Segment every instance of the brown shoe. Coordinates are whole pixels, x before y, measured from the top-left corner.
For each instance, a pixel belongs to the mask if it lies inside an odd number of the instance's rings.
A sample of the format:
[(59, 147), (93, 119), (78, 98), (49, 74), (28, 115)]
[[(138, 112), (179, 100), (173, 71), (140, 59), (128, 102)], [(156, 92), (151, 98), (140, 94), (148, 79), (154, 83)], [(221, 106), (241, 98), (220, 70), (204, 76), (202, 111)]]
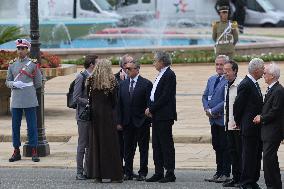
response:
[(20, 151), (19, 149), (14, 149), (14, 151), (10, 159), (9, 158), (9, 162), (12, 162), (21, 160), (21, 156)]

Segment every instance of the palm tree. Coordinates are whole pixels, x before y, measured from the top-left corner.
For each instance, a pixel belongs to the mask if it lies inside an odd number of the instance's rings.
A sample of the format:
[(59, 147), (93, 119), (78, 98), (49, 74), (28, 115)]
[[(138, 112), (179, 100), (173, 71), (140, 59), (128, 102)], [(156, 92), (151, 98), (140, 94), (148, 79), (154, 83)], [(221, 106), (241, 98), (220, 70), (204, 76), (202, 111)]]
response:
[(21, 32), (21, 27), (15, 26), (7, 26), (3, 27), (0, 27), (0, 44), (1, 44), (14, 40), (24, 37), (26, 37), (29, 35), (23, 34)]

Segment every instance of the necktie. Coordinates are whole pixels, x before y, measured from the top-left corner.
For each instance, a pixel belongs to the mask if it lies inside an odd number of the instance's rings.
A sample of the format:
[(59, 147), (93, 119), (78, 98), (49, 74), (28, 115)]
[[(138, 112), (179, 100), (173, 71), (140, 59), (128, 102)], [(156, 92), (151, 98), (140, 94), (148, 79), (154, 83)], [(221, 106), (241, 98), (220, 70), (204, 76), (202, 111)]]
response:
[(257, 81), (255, 84), (260, 95), (262, 96), (261, 90), (259, 85)]
[(132, 98), (133, 93), (134, 89), (134, 85), (135, 81), (133, 80), (131, 80), (130, 89), (129, 88), (130, 97)]
[(266, 94), (269, 92), (270, 88), (268, 87), (267, 86)]
[(220, 81), (221, 76), (218, 76), (214, 84), (214, 90)]

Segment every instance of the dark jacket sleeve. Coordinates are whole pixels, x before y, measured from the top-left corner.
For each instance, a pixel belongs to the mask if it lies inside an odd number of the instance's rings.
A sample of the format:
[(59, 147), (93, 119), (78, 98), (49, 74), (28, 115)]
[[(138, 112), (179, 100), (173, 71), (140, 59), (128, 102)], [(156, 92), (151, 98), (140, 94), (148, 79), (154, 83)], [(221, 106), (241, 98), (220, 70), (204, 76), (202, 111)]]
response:
[(273, 95), (273, 100), (271, 102), (271, 106), (268, 111), (264, 114), (261, 114), (261, 122), (264, 124), (268, 124), (274, 120), (279, 116), (281, 116), (282, 110), (284, 103), (284, 95), (283, 90), (277, 90)]
[(239, 86), (237, 90), (237, 95), (235, 101), (233, 105), (233, 111), (234, 119), (236, 123), (237, 126), (240, 126), (241, 120), (242, 115), (246, 105), (247, 95), (248, 93), (249, 95), (248, 86), (244, 83), (240, 85)]
[(82, 74), (78, 74), (75, 80), (74, 90), (73, 95), (73, 101), (77, 104), (81, 106), (86, 106), (88, 102), (88, 99), (86, 98), (84, 98), (83, 90), (82, 90), (84, 83), (84, 78)]

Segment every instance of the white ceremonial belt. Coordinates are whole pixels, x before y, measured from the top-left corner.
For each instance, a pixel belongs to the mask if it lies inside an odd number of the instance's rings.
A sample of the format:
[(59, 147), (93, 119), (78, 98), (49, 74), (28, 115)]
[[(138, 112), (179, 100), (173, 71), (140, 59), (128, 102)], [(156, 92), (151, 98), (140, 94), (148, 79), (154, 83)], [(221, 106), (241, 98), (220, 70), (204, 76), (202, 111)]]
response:
[(30, 82), (28, 83), (24, 83), (26, 87), (35, 85), (32, 83), (34, 82)]
[(232, 42), (229, 41), (219, 41), (218, 44), (228, 44)]

